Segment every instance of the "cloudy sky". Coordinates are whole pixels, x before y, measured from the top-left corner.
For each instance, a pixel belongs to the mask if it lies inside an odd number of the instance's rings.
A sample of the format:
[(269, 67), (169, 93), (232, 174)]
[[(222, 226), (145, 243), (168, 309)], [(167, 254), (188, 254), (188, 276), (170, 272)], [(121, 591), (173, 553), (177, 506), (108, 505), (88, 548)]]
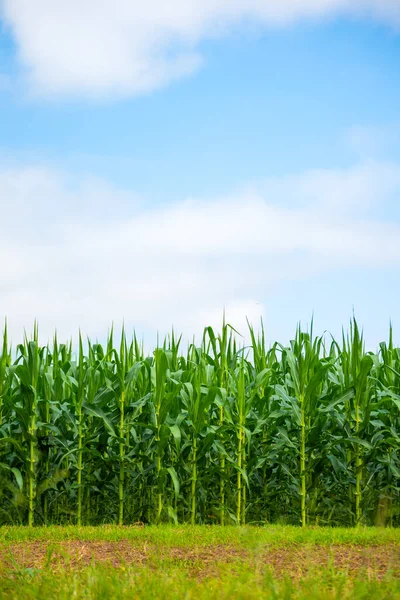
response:
[(15, 342), (37, 317), (44, 339), (56, 328), (63, 337), (75, 335), (79, 327), (88, 335), (102, 339), (111, 322), (134, 328), (150, 342), (173, 325), (188, 338), (208, 324), (219, 325), (224, 307), (229, 321), (243, 331), (246, 316), (254, 323), (264, 318), (268, 339), (289, 340), (299, 319), (306, 324), (314, 312), (317, 329), (339, 333), (354, 311), (372, 348), (387, 335), (390, 318), (400, 338), (400, 0), (171, 0), (167, 3), (157, 0), (0, 0), (0, 318), (7, 316)]

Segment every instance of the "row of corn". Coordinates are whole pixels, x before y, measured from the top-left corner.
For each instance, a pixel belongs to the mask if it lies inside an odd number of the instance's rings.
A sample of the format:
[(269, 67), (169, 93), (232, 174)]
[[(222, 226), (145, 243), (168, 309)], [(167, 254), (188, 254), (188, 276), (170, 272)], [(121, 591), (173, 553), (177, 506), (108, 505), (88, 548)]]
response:
[(293, 340), (286, 346), (276, 343), (267, 348), (262, 326), (257, 332), (249, 325), (248, 344), (225, 321), (219, 334), (208, 326), (200, 343), (185, 347), (173, 333), (148, 357), (135, 336), (129, 341), (124, 331), (116, 337), (112, 331), (104, 345), (80, 338), (76, 348), (70, 343), (61, 345), (55, 337), (52, 343), (40, 346), (37, 329), (19, 345), (11, 349), (5, 327), (0, 362), (0, 523), (47, 524), (158, 523), (162, 522), (234, 524), (275, 522), (308, 525), (400, 525), (400, 349), (394, 346), (392, 332), (376, 353), (366, 352), (360, 331), (354, 319), (340, 341), (297, 329)]

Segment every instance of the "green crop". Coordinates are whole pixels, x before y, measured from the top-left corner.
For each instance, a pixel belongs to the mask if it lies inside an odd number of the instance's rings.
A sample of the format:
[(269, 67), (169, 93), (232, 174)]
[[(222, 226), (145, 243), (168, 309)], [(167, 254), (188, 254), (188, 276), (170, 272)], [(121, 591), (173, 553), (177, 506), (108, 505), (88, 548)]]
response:
[(0, 357), (0, 523), (80, 525), (146, 523), (236, 524), (273, 522), (307, 525), (400, 525), (400, 349), (394, 346), (392, 327), (387, 342), (381, 343), (376, 354), (365, 350), (362, 334), (354, 318), (349, 329), (340, 342), (299, 329), (288, 345), (275, 343), (267, 349), (263, 327), (259, 334), (249, 325), (249, 346), (240, 346), (240, 335), (224, 320), (220, 334), (207, 326), (200, 344), (191, 343), (185, 352), (181, 340), (172, 333), (147, 357), (135, 336), (130, 342), (124, 329), (116, 346), (112, 330), (104, 346), (79, 338), (76, 354), (71, 343), (60, 344), (56, 336), (51, 344), (40, 345), (37, 325), (32, 336), (12, 350), (5, 326)]

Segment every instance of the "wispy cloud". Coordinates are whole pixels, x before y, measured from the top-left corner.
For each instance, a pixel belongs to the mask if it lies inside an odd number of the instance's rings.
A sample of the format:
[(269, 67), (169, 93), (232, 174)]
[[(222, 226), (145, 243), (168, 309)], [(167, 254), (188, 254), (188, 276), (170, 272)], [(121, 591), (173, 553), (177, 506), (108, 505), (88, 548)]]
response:
[(33, 90), (40, 94), (59, 95), (73, 95), (93, 97), (133, 95), (147, 92), (195, 71), (202, 63), (199, 45), (203, 39), (225, 35), (245, 22), (251, 21), (266, 26), (283, 26), (299, 20), (331, 17), (339, 14), (375, 18), (396, 26), (400, 24), (400, 0), (279, 0), (171, 0), (167, 3), (156, 0), (141, 2), (133, 0), (71, 0), (60, 2), (50, 0), (0, 0), (4, 19), (10, 27), (18, 46), (19, 56)]
[[(229, 197), (209, 199), (190, 199), (161, 207), (146, 208), (131, 191), (115, 189), (105, 181), (89, 179), (73, 185), (66, 175), (42, 168), (0, 169), (0, 206), (3, 233), (0, 243), (0, 314), (7, 315), (15, 331), (19, 331), (38, 317), (44, 335), (50, 335), (56, 325), (62, 335), (70, 335), (78, 326), (95, 335), (101, 335), (112, 320), (119, 322), (123, 319), (141, 331), (167, 330), (172, 325), (188, 334), (200, 331), (205, 324), (216, 320), (225, 305), (229, 317), (240, 326), (247, 315), (254, 320), (263, 313), (264, 305), (283, 281), (303, 282), (336, 269), (400, 267), (400, 223), (380, 221), (374, 214), (372, 202), (382, 203), (395, 192), (400, 192), (400, 165), (372, 163), (341, 171), (315, 171), (267, 182), (257, 190), (241, 192)], [(301, 202), (291, 201), (298, 193)], [(381, 194), (375, 193), (381, 183)]]

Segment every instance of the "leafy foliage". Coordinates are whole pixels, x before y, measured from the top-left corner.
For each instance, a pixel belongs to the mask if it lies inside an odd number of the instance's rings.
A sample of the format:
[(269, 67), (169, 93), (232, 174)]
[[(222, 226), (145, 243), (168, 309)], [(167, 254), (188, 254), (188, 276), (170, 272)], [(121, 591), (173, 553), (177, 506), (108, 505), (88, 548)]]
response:
[(37, 326), (31, 339), (26, 338), (12, 353), (5, 326), (0, 361), (0, 523), (43, 524), (83, 524), (149, 522), (233, 523), (266, 522), (343, 525), (378, 524), (400, 524), (400, 349), (394, 346), (392, 330), (376, 354), (365, 352), (362, 335), (355, 320), (340, 344), (298, 329), (288, 347), (277, 343), (267, 350), (263, 328), (258, 336), (250, 325), (250, 347), (239, 347), (237, 332), (224, 321), (220, 335), (206, 327), (200, 347), (192, 343), (185, 354), (180, 349), (180, 341), (173, 333), (148, 357), (135, 337), (129, 343), (123, 330), (120, 343), (115, 349), (112, 330), (105, 346), (80, 339), (76, 357), (70, 344), (60, 344), (55, 336), (51, 345), (39, 346)]

